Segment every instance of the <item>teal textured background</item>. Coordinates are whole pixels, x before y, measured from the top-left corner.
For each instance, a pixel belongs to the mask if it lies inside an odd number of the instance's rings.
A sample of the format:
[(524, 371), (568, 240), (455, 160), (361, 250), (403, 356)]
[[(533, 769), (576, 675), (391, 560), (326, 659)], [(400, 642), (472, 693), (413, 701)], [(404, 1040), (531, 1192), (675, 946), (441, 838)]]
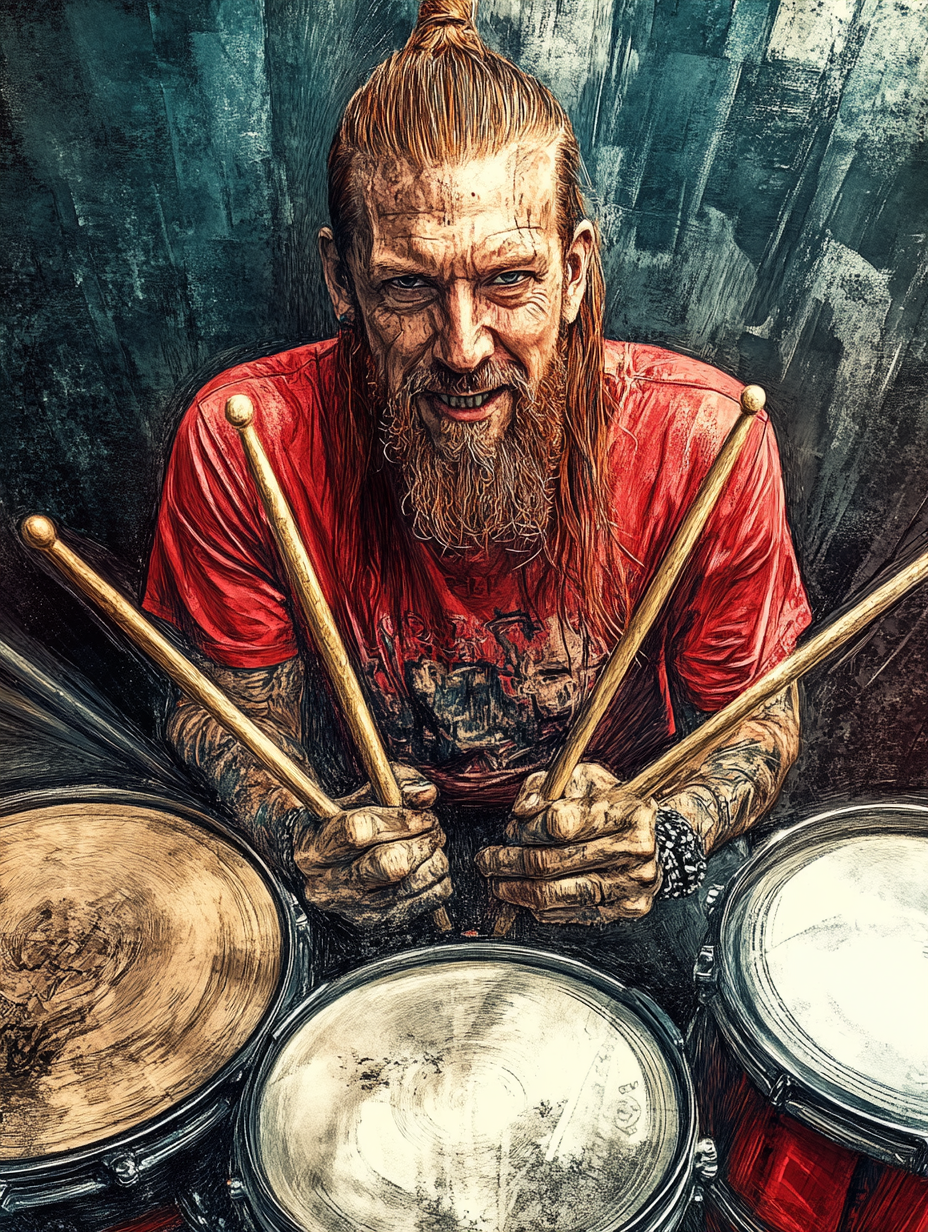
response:
[[(162, 693), (148, 669), (115, 645), (17, 546), (12, 529), (24, 512), (46, 510), (97, 545), (115, 576), (138, 588), (170, 438), (187, 397), (202, 380), (239, 358), (331, 333), (333, 322), (321, 288), (313, 236), (325, 217), (324, 158), (340, 108), (376, 62), (406, 39), (416, 7), (404, 0), (152, 0), (6, 0), (0, 7), (3, 119), (3, 389), (0, 562), (7, 617), (81, 668), (125, 711), (149, 730)], [(574, 117), (605, 242), (610, 335), (670, 345), (767, 387), (784, 460), (792, 525), (816, 615), (823, 617), (927, 544), (928, 211), (928, 5), (921, 0), (485, 0), (478, 21), (486, 41), (550, 83)], [(928, 600), (913, 597), (806, 688), (807, 748), (779, 811), (836, 796), (882, 795), (928, 787), (925, 669)]]

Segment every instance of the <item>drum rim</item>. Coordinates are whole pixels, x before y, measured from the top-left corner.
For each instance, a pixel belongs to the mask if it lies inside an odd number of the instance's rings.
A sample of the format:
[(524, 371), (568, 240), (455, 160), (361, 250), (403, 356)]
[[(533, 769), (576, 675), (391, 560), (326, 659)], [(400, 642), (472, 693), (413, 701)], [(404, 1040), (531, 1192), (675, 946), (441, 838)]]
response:
[[(74, 788), (52, 788), (13, 794), (0, 799), (0, 817), (63, 803), (88, 804), (114, 804), (157, 809), (206, 828), (241, 853), (260, 876), (274, 904), (281, 932), (281, 971), (275, 995), (250, 1037), (216, 1074), (177, 1105), (130, 1128), (75, 1151), (61, 1151), (26, 1159), (0, 1160), (0, 1210), (5, 1209), (10, 1193), (27, 1193), (31, 1189), (64, 1182), (107, 1160), (125, 1153), (137, 1156), (143, 1165), (145, 1149), (162, 1143), (158, 1164), (214, 1127), (217, 1120), (231, 1110), (231, 1105), (220, 1110), (225, 1089), (243, 1078), (243, 1071), (267, 1037), (277, 1019), (298, 990), (301, 923), (295, 901), (258, 853), (229, 825), (197, 803), (177, 795), (99, 785), (86, 785)], [(117, 1183), (105, 1179), (94, 1185), (93, 1192), (99, 1192)], [(205, 1122), (191, 1140), (185, 1132), (197, 1121)], [(207, 1115), (215, 1109), (216, 1118)]]
[(614, 995), (640, 1017), (662, 1045), (679, 1099), (680, 1130), (676, 1147), (665, 1173), (663, 1191), (655, 1191), (633, 1219), (615, 1228), (614, 1232), (654, 1232), (677, 1225), (665, 1222), (675, 1214), (681, 1215), (690, 1202), (698, 1128), (698, 1117), (693, 1079), (686, 1057), (684, 1040), (674, 1023), (650, 997), (584, 962), (548, 951), (495, 940), (458, 938), (440, 944), (408, 950), (370, 961), (312, 990), (275, 1026), (247, 1080), (239, 1107), (234, 1135), (235, 1189), (262, 1227), (279, 1232), (295, 1232), (296, 1226), (270, 1190), (257, 1156), (255, 1137), (259, 1095), (267, 1075), (295, 1031), (319, 1011), (378, 977), (445, 961), (458, 962), (508, 959), (519, 964), (562, 973), (594, 984), (600, 991)]
[(822, 823), (858, 820), (855, 830), (869, 832), (874, 828), (866, 822), (875, 813), (897, 816), (890, 826), (905, 833), (928, 833), (928, 804), (883, 800), (846, 804), (812, 815), (770, 836), (740, 868), (725, 890), (724, 901), (712, 910), (710, 933), (712, 971), (707, 985), (704, 966), (699, 975), (707, 992), (703, 996), (724, 1038), (744, 1070), (767, 1099), (833, 1140), (887, 1163), (928, 1174), (928, 1133), (891, 1117), (862, 1098), (857, 1101), (825, 1081), (818, 1082), (772, 1033), (758, 1031), (758, 1017), (739, 988), (740, 976), (732, 959), (736, 947), (729, 942), (735, 910), (757, 885), (775, 857), (793, 853), (811, 831), (821, 837)]

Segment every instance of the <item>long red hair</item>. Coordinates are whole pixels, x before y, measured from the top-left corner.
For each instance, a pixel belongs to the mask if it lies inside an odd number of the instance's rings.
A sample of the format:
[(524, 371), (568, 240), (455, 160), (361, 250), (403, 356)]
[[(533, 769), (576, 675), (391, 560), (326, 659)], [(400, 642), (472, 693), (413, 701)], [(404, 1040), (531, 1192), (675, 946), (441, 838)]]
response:
[[(514, 142), (557, 143), (558, 229), (565, 250), (578, 223), (588, 216), (580, 185), (581, 158), (567, 113), (546, 86), (485, 46), (475, 28), (472, 0), (425, 0), (406, 46), (383, 62), (349, 101), (333, 141), (328, 160), (330, 217), (336, 246), (344, 266), (351, 245), (364, 246), (367, 222), (352, 172), (357, 161), (393, 156), (424, 168), (488, 154)], [(554, 490), (551, 523), (541, 563), (531, 587), (555, 586), (562, 615), (580, 611), (594, 635), (616, 637), (626, 617), (626, 580), (610, 520), (609, 421), (614, 408), (604, 380), (603, 327), (604, 286), (598, 236), (579, 315), (565, 332), (566, 399), (563, 445)], [(362, 573), (395, 575), (392, 593), (414, 597), (419, 611), (429, 608), (428, 598), (409, 564), (409, 534), (378, 450), (377, 415), (365, 342), (348, 329), (339, 342), (339, 368), (350, 419), (344, 428), (339, 498), (343, 524), (361, 519), (361, 540), (370, 559), (357, 561), (349, 585), (363, 585)]]

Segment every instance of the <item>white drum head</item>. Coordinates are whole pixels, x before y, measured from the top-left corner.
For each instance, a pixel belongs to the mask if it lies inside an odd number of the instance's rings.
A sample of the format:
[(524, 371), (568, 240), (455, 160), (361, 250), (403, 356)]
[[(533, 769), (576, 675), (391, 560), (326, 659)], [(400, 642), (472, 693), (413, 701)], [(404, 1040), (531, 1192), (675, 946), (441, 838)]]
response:
[(467, 1232), (594, 1232), (623, 1226), (654, 1197), (679, 1155), (689, 1113), (667, 1046), (630, 1005), (569, 971), (581, 967), (552, 959), (551, 968), (507, 960), (504, 947), (486, 947), (494, 953), (479, 960), (443, 957), (440, 950), (413, 967), (375, 964), (379, 973), (296, 1019), (266, 1066), (251, 1106), (251, 1148), (266, 1189), (294, 1228), (314, 1232), (367, 1228), (385, 1232), (419, 1232), (422, 1228)]
[(725, 999), (747, 1033), (754, 1036), (773, 1063), (831, 1101), (855, 1113), (923, 1134), (928, 1130), (928, 809), (897, 807), (853, 808), (812, 820), (771, 845), (732, 898), (723, 921), (721, 941)]

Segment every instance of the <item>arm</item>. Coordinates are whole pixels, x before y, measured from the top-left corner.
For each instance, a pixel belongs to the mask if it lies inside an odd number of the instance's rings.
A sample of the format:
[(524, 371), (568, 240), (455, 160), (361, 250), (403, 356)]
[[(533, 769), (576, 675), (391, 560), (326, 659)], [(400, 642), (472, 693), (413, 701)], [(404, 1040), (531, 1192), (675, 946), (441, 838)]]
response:
[[(294, 828), (303, 811), (298, 802), (235, 738), (192, 701), (181, 694), (168, 717), (166, 736), (182, 761), (219, 796), (255, 848), (287, 882), (298, 885), (299, 879), (293, 855)], [(224, 669), (201, 655), (195, 655), (196, 663), (236, 704), (281, 746), (300, 766), (313, 774), (299, 740), (303, 679), (302, 664), (298, 657), (268, 668), (248, 669)]]
[(682, 814), (702, 840), (707, 854), (732, 837), (744, 833), (769, 811), (778, 796), (787, 773), (799, 752), (799, 714), (798, 687), (794, 684), (766, 704), (707, 752), (700, 764), (686, 771), (679, 787), (659, 800), (662, 806), (671, 808)]
[(478, 855), (478, 864), (500, 899), (531, 909), (538, 920), (548, 923), (602, 923), (621, 918), (638, 918), (648, 913), (663, 881), (654, 838), (658, 808), (671, 808), (682, 814), (703, 842), (707, 852), (752, 826), (772, 805), (798, 749), (798, 696), (794, 685), (767, 704), (709, 750), (699, 765), (688, 769), (659, 799), (643, 800), (629, 794), (614, 776), (597, 765), (583, 764), (577, 768), (563, 798), (548, 805), (536, 795), (544, 774), (530, 775), (515, 805), (507, 834), (510, 846), (487, 848)]
[[(451, 893), (443, 834), (430, 810), (436, 789), (409, 768), (395, 767), (404, 795), (404, 807), (395, 809), (376, 806), (364, 790), (343, 801), (344, 810), (328, 822), (315, 818), (225, 730), (193, 702), (181, 696), (169, 716), (166, 735), (182, 760), (219, 795), (251, 842), (285, 881), (292, 885), (309, 904), (363, 927), (400, 922), (439, 906)], [(233, 700), (295, 760), (312, 773), (300, 741), (304, 675), (301, 660), (295, 657), (271, 668), (225, 669), (200, 656), (197, 662)]]

